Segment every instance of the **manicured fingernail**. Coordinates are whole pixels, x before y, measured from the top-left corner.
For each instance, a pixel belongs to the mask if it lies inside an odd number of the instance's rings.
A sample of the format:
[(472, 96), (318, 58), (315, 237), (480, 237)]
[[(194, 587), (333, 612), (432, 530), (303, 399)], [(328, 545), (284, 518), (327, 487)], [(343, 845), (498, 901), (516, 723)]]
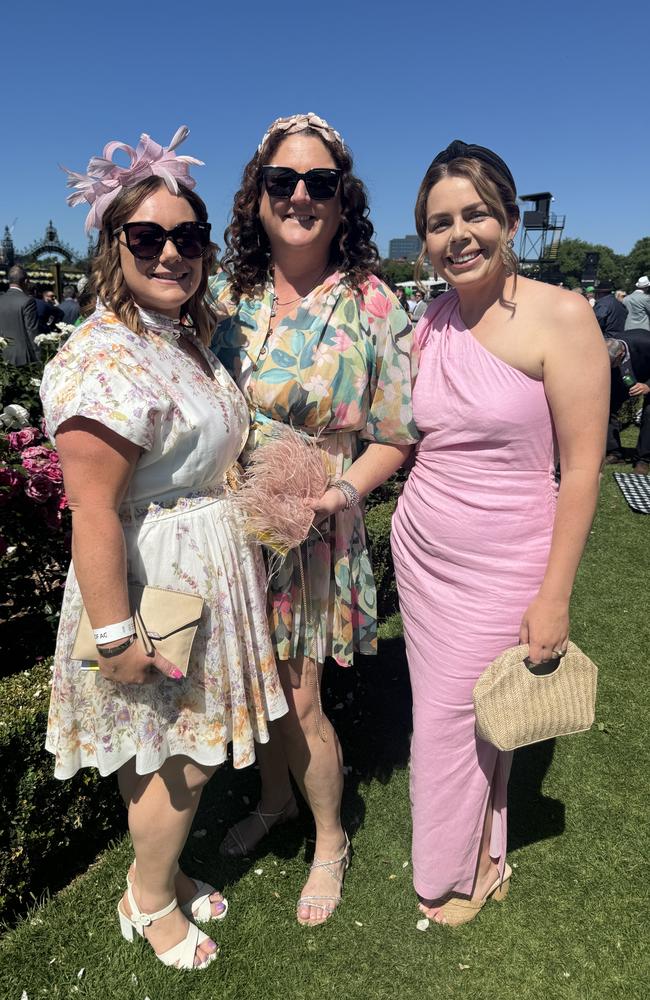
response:
[(217, 913), (222, 913), (225, 909), (225, 904), (222, 902), (218, 902), (216, 905), (216, 909)]
[(217, 946), (215, 942), (209, 939), (204, 942), (204, 943), (208, 950), (212, 952), (216, 950)]
[(171, 679), (177, 680), (181, 680), (184, 676), (181, 670), (174, 668), (169, 675)]

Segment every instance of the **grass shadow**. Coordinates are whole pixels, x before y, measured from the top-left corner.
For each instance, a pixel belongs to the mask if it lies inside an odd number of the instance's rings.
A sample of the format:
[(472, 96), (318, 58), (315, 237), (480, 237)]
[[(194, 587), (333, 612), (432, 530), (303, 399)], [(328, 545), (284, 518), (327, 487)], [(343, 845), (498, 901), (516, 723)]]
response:
[(562, 834), (565, 829), (565, 806), (562, 801), (546, 796), (542, 790), (544, 779), (551, 765), (555, 751), (556, 739), (551, 739), (515, 751), (508, 789), (508, 850), (514, 850)]
[[(322, 686), (323, 708), (335, 726), (342, 746), (346, 773), (342, 809), (343, 823), (351, 838), (365, 822), (365, 803), (359, 787), (376, 779), (386, 786), (396, 769), (404, 769), (408, 763), (411, 723), (411, 694), (403, 639), (380, 641), (378, 657), (357, 657), (353, 669), (342, 669), (331, 660), (326, 663)], [(220, 884), (236, 882), (255, 866), (256, 860), (271, 853), (279, 862), (293, 860), (303, 849), (305, 861), (309, 862), (313, 854), (314, 826), (310, 811), (299, 796), (300, 815), (298, 820), (275, 827), (245, 859), (229, 859), (218, 856), (216, 848), (231, 824), (242, 818), (254, 808), (259, 796), (259, 774), (256, 766), (235, 773), (230, 761), (215, 774), (205, 791), (182, 859), (189, 871)]]

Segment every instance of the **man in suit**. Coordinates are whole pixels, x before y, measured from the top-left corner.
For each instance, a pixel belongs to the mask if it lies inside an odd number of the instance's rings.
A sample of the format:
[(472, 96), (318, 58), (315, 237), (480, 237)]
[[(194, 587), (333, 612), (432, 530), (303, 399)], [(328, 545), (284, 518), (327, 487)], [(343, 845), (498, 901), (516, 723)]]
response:
[(7, 292), (0, 296), (0, 336), (6, 338), (9, 343), (2, 353), (7, 362), (19, 366), (39, 361), (39, 351), (34, 339), (39, 334), (36, 306), (33, 298), (26, 294), (27, 272), (20, 265), (14, 265), (9, 269), (8, 276), (10, 284)]
[(611, 292), (597, 299), (594, 309), (594, 314), (598, 322), (605, 337), (614, 337), (618, 334), (624, 332), (626, 322), (628, 315), (627, 310), (620, 300)]
[(63, 289), (63, 298), (59, 305), (59, 307), (63, 314), (63, 319), (66, 324), (74, 324), (79, 317), (80, 313), (80, 308), (75, 296), (75, 289), (73, 285), (66, 285)]
[(638, 280), (634, 291), (623, 300), (628, 313), (625, 331), (642, 329), (650, 332), (650, 279), (647, 275), (643, 275)]
[(54, 292), (46, 289), (42, 291), (40, 297), (35, 297), (35, 303), (38, 317), (39, 333), (46, 333), (55, 332), (56, 325), (64, 320), (64, 314), (61, 308), (57, 304)]
[(624, 462), (620, 438), (620, 423), (617, 416), (621, 406), (627, 399), (643, 397), (643, 404), (639, 434), (633, 471), (638, 474), (650, 474), (650, 338), (647, 331), (643, 330), (628, 330), (618, 338), (610, 338), (606, 341), (612, 367), (610, 414), (607, 441), (606, 464), (618, 464)]

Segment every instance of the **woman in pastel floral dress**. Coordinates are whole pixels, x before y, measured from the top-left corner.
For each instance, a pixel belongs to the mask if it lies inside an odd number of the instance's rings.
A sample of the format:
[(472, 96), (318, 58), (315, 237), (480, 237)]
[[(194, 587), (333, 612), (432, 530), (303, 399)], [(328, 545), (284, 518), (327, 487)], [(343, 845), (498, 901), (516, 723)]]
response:
[[(350, 847), (341, 825), (342, 761), (339, 743), (329, 721), (320, 716), (315, 682), (328, 655), (343, 667), (351, 666), (354, 652), (376, 653), (376, 595), (359, 500), (398, 469), (417, 437), (411, 410), (411, 338), (408, 318), (390, 290), (372, 272), (378, 262), (363, 184), (353, 175), (351, 157), (338, 134), (316, 115), (300, 115), (275, 121), (244, 171), (241, 190), (236, 194), (223, 269), (209, 284), (222, 315), (213, 346), (250, 401), (254, 421), (246, 452), (256, 448), (278, 420), (319, 438), (334, 484), (313, 504), (318, 528), (298, 552), (290, 552), (270, 582), (271, 631), (290, 713), (272, 727), (272, 741), (258, 751), (262, 783), (261, 799), (255, 811), (230, 830), (220, 850), (230, 856), (246, 855), (273, 824), (297, 814), (289, 776), (290, 769), (313, 812), (316, 825), (315, 861), (297, 907), (300, 924), (320, 924), (337, 908)], [(304, 621), (300, 562), (306, 570), (315, 631)]]
[[(104, 775), (117, 772), (136, 858), (118, 909), (123, 935), (132, 941), (134, 932), (146, 937), (162, 962), (182, 968), (204, 968), (215, 958), (217, 947), (195, 924), (224, 916), (227, 904), (215, 889), (182, 873), (177, 864), (204, 786), (226, 755), (231, 740), (236, 768), (254, 761), (254, 743), (268, 740), (268, 722), (287, 712), (266, 623), (263, 560), (248, 545), (225, 488), (225, 476), (248, 437), (249, 417), (246, 403), (230, 376), (206, 347), (215, 321), (203, 299), (213, 255), (205, 206), (194, 192), (187, 164), (195, 161), (173, 153), (187, 131), (181, 129), (167, 149), (144, 136), (136, 150), (112, 142), (89, 166), (89, 176), (72, 175), (72, 203), (86, 199), (92, 206), (88, 222), (101, 230), (93, 275), (100, 305), (46, 367), (41, 390), (47, 425), (59, 452), (73, 519), (73, 561), (66, 586), (56, 653), (46, 747), (56, 756), (55, 773), (62, 780), (91, 765)], [(150, 657), (136, 638), (128, 602), (127, 580), (202, 596), (205, 604), (185, 676), (158, 652)], [(98, 643), (97, 669), (71, 655), (84, 603)], [(132, 158), (129, 169), (113, 164), (110, 157), (118, 145)]]

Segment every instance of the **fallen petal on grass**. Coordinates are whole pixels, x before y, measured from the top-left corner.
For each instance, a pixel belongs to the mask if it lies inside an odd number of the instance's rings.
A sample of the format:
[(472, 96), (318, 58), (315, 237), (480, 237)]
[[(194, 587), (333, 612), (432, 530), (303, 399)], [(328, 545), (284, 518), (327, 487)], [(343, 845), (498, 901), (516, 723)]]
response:
[(417, 921), (416, 925), (416, 929), (420, 931), (425, 931), (429, 929), (430, 922), (428, 918), (424, 918)]
[(470, 966), (465, 964), (459, 963), (459, 967), (458, 965), (459, 970), (466, 970), (470, 968)]
[(263, 870), (262, 868), (258, 868), (254, 870), (254, 873), (259, 876), (263, 874)]
[(361, 927), (363, 926), (363, 923), (357, 920), (354, 921), (354, 922), (356, 926)]

